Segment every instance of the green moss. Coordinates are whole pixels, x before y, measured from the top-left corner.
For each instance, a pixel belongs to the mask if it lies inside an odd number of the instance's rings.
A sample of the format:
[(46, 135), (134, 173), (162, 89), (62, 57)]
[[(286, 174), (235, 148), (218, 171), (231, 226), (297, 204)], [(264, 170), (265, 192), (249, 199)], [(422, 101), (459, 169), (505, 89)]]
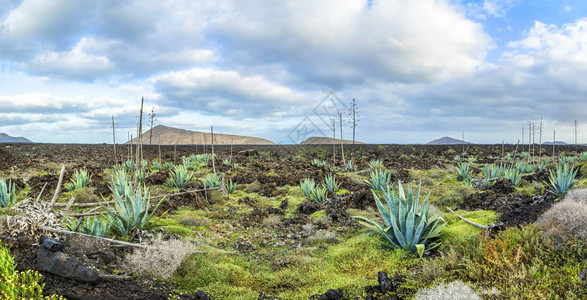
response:
[(336, 195), (344, 195), (348, 193), (349, 193), (349, 191), (345, 189), (341, 188), (336, 192)]
[(378, 271), (385, 271), (391, 274), (404, 271), (418, 259), (414, 256), (408, 254), (401, 250), (391, 251), (383, 249), (377, 236), (365, 234), (359, 234), (335, 245), (330, 246), (326, 251), (315, 248), (302, 248), (285, 253), (281, 252), (271, 253), (271, 257), (276, 260), (285, 260), (289, 262), (284, 267), (277, 269), (272, 268), (271, 261), (264, 259), (252, 261), (244, 254), (194, 254), (184, 262), (174, 278), (180, 289), (192, 293), (198, 290), (203, 290), (211, 294), (212, 298), (225, 299), (257, 299), (260, 290), (269, 295), (286, 299), (307, 299), (312, 295), (325, 292), (329, 289), (343, 289), (347, 295), (362, 295), (364, 286), (375, 285)]
[[(442, 241), (447, 244), (451, 243), (465, 241), (477, 238), (482, 231), (482, 229), (471, 225), (465, 222), (452, 213), (447, 213), (443, 215), (443, 217), (447, 223), (447, 227), (443, 230)], [(486, 211), (482, 210), (476, 211), (464, 211), (460, 210), (455, 212), (467, 219), (481, 225), (489, 225), (494, 223), (499, 219), (496, 213), (492, 211)]]
[(293, 156), (291, 160), (294, 162), (298, 162), (307, 161), (307, 159), (301, 155), (295, 155), (297, 156)]
[(317, 220), (322, 218), (326, 218), (327, 215), (326, 214), (325, 210), (320, 210), (313, 213), (309, 216), (312, 219)]

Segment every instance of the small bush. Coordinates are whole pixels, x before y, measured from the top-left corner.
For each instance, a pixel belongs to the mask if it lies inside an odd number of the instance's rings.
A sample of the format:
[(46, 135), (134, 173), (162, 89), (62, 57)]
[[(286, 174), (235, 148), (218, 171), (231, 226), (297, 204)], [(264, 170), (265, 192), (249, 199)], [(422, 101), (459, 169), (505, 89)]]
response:
[(587, 238), (587, 202), (564, 201), (554, 205), (539, 218), (537, 222), (545, 231), (547, 235), (554, 236), (560, 236), (564, 237), (569, 235), (578, 238)]
[(144, 249), (135, 249), (132, 254), (126, 256), (123, 262), (123, 267), (127, 272), (136, 273), (144, 277), (153, 277), (161, 279), (169, 279), (180, 265), (184, 259), (194, 252), (194, 246), (190, 241), (176, 240), (163, 241), (159, 240), (155, 240), (150, 248)]
[(566, 195), (565, 196), (563, 201), (582, 202), (587, 204), (587, 189), (575, 189), (568, 191)]
[(457, 299), (470, 300), (481, 299), (475, 292), (474, 290), (460, 280), (458, 280), (445, 284), (443, 283), (431, 288), (419, 290), (415, 296), (415, 299), (420, 300), (450, 300)]
[(54, 296), (45, 297), (42, 295), (44, 284), (40, 282), (42, 277), (38, 272), (30, 270), (23, 272), (16, 271), (16, 265), (8, 249), (0, 242), (0, 298), (5, 299), (64, 299), (59, 296), (53, 295)]

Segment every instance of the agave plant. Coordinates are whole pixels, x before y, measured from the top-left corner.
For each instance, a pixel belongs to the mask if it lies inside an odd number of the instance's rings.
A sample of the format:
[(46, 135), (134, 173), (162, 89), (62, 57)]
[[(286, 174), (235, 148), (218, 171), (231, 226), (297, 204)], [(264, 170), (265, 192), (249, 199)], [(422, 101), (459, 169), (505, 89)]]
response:
[(162, 164), (160, 160), (158, 159), (156, 159), (152, 161), (151, 168), (156, 171), (160, 170), (162, 168)]
[(574, 168), (565, 163), (561, 163), (556, 166), (556, 171), (550, 170), (549, 173), (549, 180), (550, 192), (556, 196), (560, 196), (564, 194), (571, 188), (580, 182), (576, 178), (577, 173), (578, 169), (574, 169)]
[(180, 165), (173, 168), (175, 169), (170, 172), (170, 177), (166, 180), (166, 185), (171, 188), (176, 188), (180, 189), (184, 187), (193, 177), (193, 173), (188, 171), (188, 170), (185, 165)]
[(117, 236), (132, 238), (138, 229), (150, 229), (156, 226), (150, 222), (153, 217), (155, 212), (164, 199), (161, 200), (150, 213), (150, 195), (147, 187), (141, 188), (140, 182), (135, 191), (130, 184), (125, 186), (124, 193), (120, 194), (115, 188), (111, 187), (111, 191), (115, 200), (114, 206), (110, 205), (104, 198), (105, 203), (103, 207), (110, 221), (112, 229)]
[(320, 167), (326, 166), (329, 164), (325, 161), (322, 161), (318, 159), (314, 159), (312, 162), (313, 165)]
[(494, 180), (498, 180), (500, 177), (502, 170), (501, 168), (493, 164), (487, 164), (489, 165), (485, 165), (482, 169), (482, 173), (485, 178), (485, 184), (487, 185), (491, 185)]
[(212, 187), (218, 187), (221, 185), (221, 181), (220, 177), (216, 174), (209, 174), (205, 177), (204, 182), (204, 186), (207, 187), (211, 188)]
[(369, 167), (373, 169), (374, 168), (383, 167), (383, 164), (381, 160), (377, 159), (375, 160), (371, 160), (369, 163)]
[(324, 185), (327, 190), (331, 192), (335, 192), (339, 190), (340, 184), (337, 184), (336, 179), (336, 177), (332, 174), (328, 174), (327, 176), (326, 174), (324, 181)]
[(125, 186), (129, 184), (130, 180), (128, 173), (122, 169), (118, 169), (120, 170), (116, 170), (112, 178), (112, 184), (111, 186), (117, 190), (120, 194), (124, 193)]
[(134, 160), (129, 159), (124, 162), (122, 166), (126, 171), (126, 172), (130, 173), (134, 173), (135, 172), (137, 168), (137, 164), (134, 161)]
[(366, 182), (370, 188), (374, 190), (385, 191), (387, 188), (391, 179), (391, 174), (392, 173), (387, 170), (383, 169), (374, 169), (376, 170), (370, 172), (370, 180)]
[(348, 160), (344, 166), (345, 170), (350, 171), (351, 171), (355, 170), (355, 166), (353, 165), (352, 161)]
[(510, 181), (513, 185), (518, 186), (521, 184), (522, 174), (519, 170), (521, 170), (517, 168), (512, 168), (504, 171), (504, 177)]
[(460, 181), (464, 181), (468, 178), (473, 176), (472, 175), (470, 171), (470, 165), (466, 163), (460, 163), (458, 164), (457, 175), (457, 180)]
[(309, 198), (314, 201), (320, 204), (322, 204), (326, 201), (327, 197), (327, 189), (322, 186), (315, 186), (310, 193)]
[(11, 182), (11, 179), (7, 184), (5, 180), (0, 180), (0, 207), (9, 207), (15, 204), (15, 184)]
[(305, 178), (299, 182), (302, 190), (304, 194), (307, 198), (310, 198), (311, 193), (315, 188), (316, 185), (314, 180), (313, 179)]
[(143, 168), (138, 168), (135, 174), (136, 175), (136, 179), (140, 182), (144, 182), (144, 181), (146, 177), (146, 173)]
[(432, 249), (440, 245), (436, 241), (445, 225), (445, 221), (439, 215), (429, 215), (429, 209), (428, 194), (422, 202), (419, 201), (420, 191), (420, 186), (415, 195), (410, 187), (408, 188), (407, 197), (400, 181), (398, 184), (398, 193), (391, 186), (383, 193), (387, 206), (382, 203), (376, 193), (373, 193), (379, 211), (384, 222), (384, 224), (361, 217), (355, 217), (362, 220), (361, 224), (375, 231), (387, 241), (384, 245), (390, 247), (401, 248), (411, 252), (417, 251), (421, 255), (427, 250)]
[(534, 166), (526, 163), (524, 162), (520, 162), (516, 163), (515, 167), (518, 173), (523, 174), (528, 174), (534, 172)]
[(76, 170), (70, 180), (71, 182), (66, 185), (66, 189), (69, 191), (72, 191), (76, 189), (80, 189), (86, 186), (88, 186), (91, 181), (92, 175), (87, 172), (87, 170)]
[(107, 237), (110, 232), (111, 224), (109, 219), (107, 218), (92, 216), (94, 217), (84, 219), (66, 218), (64, 221), (64, 226), (70, 231), (82, 233), (100, 237)]

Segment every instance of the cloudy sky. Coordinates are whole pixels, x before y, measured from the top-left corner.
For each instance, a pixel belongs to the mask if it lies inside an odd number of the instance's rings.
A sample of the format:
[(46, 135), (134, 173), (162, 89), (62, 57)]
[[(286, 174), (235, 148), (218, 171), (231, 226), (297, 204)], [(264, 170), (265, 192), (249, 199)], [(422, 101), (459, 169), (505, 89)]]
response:
[[(552, 132), (556, 129), (558, 139), (574, 143), (573, 120), (579, 121), (579, 142), (587, 142), (587, 71), (587, 1), (488, 0), (484, 1), (446, 0), (315, 0), (251, 1), (247, 0), (151, 1), (0, 0), (0, 132), (48, 143), (100, 143), (113, 141), (109, 121), (115, 117), (118, 142), (135, 132), (139, 117), (140, 98), (144, 96), (146, 110), (155, 109), (156, 124), (206, 131), (213, 125), (216, 132), (264, 137), (279, 143), (292, 143), (310, 135), (330, 135), (328, 114), (339, 108), (344, 116), (352, 98), (356, 98), (359, 110), (357, 140), (373, 143), (422, 143), (446, 135), (478, 143), (517, 143), (530, 121), (544, 120), (544, 140), (552, 140)], [(351, 138), (349, 126), (343, 128), (344, 138)]]

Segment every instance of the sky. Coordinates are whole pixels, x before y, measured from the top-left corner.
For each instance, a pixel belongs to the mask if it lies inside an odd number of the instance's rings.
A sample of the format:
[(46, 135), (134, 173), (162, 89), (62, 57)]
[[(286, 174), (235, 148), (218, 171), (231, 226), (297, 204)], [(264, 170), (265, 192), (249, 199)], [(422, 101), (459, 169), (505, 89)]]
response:
[[(297, 143), (311, 136), (332, 136), (331, 119), (339, 114), (343, 117), (343, 138), (352, 139), (349, 111), (351, 100), (356, 98), (357, 112), (356, 140), (369, 143), (424, 143), (445, 135), (475, 143), (515, 143), (528, 135), (529, 121), (538, 126), (543, 119), (543, 141), (551, 141), (556, 130), (556, 139), (574, 143), (574, 123), (577, 119), (578, 143), (587, 143), (587, 34), (587, 0), (489, 0), (481, 1), (449, 0), (292, 0), (270, 1), (234, 0), (116, 1), (37, 0), (23, 1), (0, 0), (0, 132), (44, 143), (112, 143), (112, 116), (115, 120), (117, 142), (125, 142), (130, 134), (136, 135), (142, 97), (145, 105), (144, 128), (149, 126), (149, 112), (155, 111), (154, 124), (208, 132), (213, 125), (215, 132), (262, 137), (280, 144)], [(536, 128), (535, 142), (540, 138)]]

